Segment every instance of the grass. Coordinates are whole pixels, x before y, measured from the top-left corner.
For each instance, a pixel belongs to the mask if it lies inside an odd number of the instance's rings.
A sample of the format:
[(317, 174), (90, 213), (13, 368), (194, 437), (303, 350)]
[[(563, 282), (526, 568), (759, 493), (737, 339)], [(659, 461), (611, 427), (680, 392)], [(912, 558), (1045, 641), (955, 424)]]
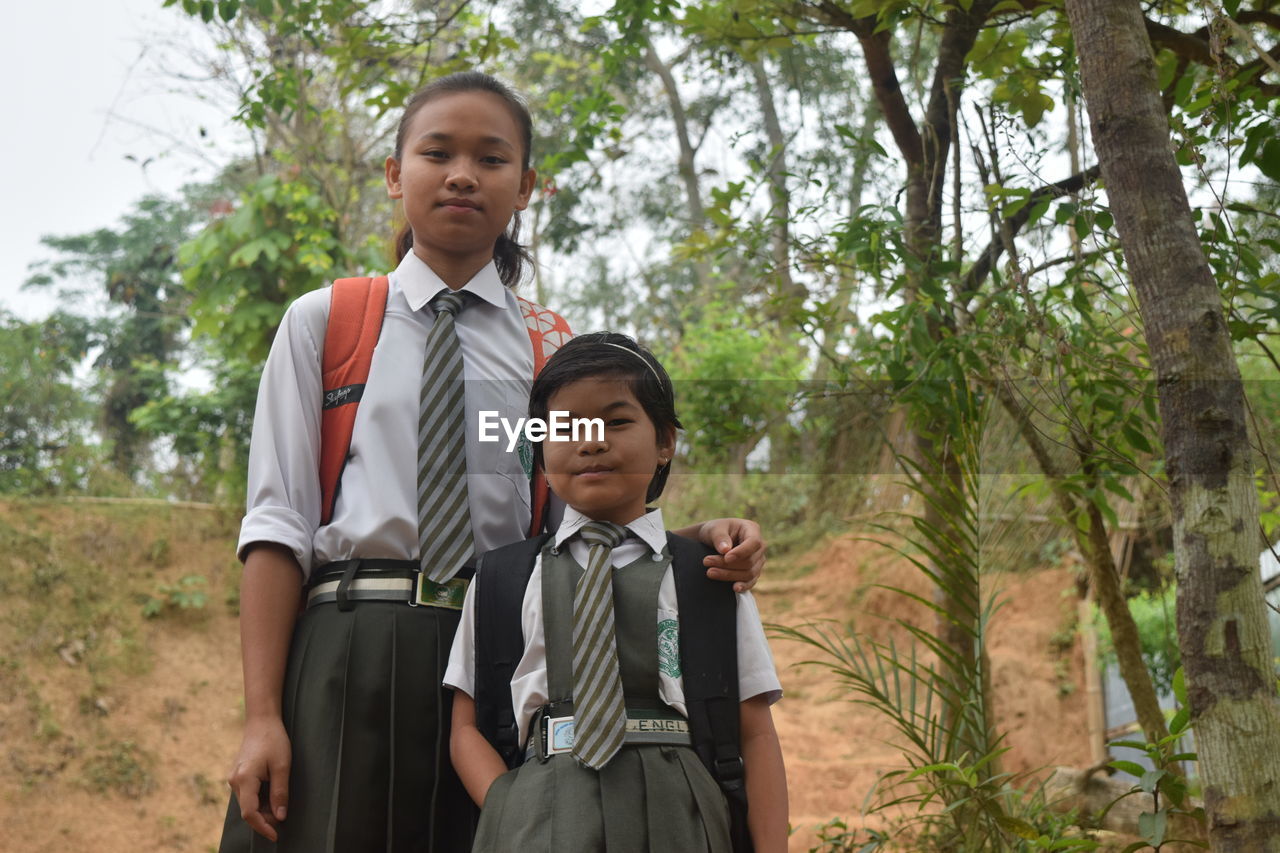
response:
[(89, 789), (99, 794), (113, 793), (132, 799), (138, 799), (153, 791), (156, 785), (152, 769), (155, 765), (155, 758), (133, 741), (115, 741), (101, 748), (85, 762), (83, 780)]
[[(225, 513), (175, 508), (143, 502), (84, 503), (52, 499), (0, 501), (0, 590), (4, 618), (0, 620), (0, 714), (9, 731), (22, 734), (21, 784), (29, 791), (62, 772), (72, 773), (88, 790), (137, 798), (152, 790), (154, 758), (127, 733), (114, 731), (113, 711), (131, 680), (151, 672), (158, 629), (145, 624), (144, 603), (157, 598), (166, 628), (202, 630), (207, 603), (227, 600), (224, 586), (238, 582), (238, 573), (227, 571), (226, 557), (192, 561), (191, 554), (228, 552), (234, 529)], [(184, 548), (186, 561), (174, 560)]]

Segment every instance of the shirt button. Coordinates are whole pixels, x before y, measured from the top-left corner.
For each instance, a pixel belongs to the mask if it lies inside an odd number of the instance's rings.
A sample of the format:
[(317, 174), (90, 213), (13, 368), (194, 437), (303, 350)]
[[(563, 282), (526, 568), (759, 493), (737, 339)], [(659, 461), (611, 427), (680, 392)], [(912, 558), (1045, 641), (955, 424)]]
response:
[(651, 558), (654, 562), (663, 560), (661, 553), (653, 553)]

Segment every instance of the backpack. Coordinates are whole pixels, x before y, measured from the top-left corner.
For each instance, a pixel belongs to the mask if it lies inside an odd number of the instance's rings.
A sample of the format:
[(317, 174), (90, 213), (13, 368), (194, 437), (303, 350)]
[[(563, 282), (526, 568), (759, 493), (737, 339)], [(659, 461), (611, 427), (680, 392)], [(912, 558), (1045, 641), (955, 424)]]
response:
[[(335, 279), (331, 289), (331, 304), (322, 357), (322, 385), (321, 450), (319, 468), (322, 499), (321, 524), (328, 524), (332, 517), (343, 470), (347, 461), (357, 409), (367, 381), (374, 349), (380, 334), (389, 289), (387, 277)], [(573, 336), (570, 327), (560, 315), (517, 295), (532, 346), (535, 378), (551, 355)], [(537, 535), (543, 527), (550, 493), (543, 473), (535, 469), (530, 486), (532, 513), (530, 535)]]
[[(721, 788), (729, 805), (731, 839), (734, 853), (750, 853), (753, 849), (747, 825), (747, 802), (743, 762), (741, 758), (735, 598), (731, 584), (707, 579), (702, 560), (713, 551), (701, 543), (667, 532), (679, 612), (698, 616), (680, 620), (680, 657), (684, 693), (693, 748)], [(525, 760), (512, 705), (511, 680), (525, 647), (521, 624), (524, 594), (538, 556), (551, 534), (544, 534), (490, 551), (482, 556), (475, 580), (475, 660), (487, 662), (475, 674), (476, 725), (511, 769)]]

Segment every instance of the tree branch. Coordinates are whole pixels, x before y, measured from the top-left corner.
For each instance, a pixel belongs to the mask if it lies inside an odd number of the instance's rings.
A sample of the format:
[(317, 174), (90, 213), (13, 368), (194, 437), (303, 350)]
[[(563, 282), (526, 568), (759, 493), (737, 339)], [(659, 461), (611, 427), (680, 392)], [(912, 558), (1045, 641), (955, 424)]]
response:
[[(1077, 192), (1097, 180), (1101, 170), (1097, 164), (1088, 169), (1052, 184), (1048, 184), (1033, 192), (1026, 204), (1004, 221), (1010, 236), (1015, 236), (1027, 223), (1032, 208), (1041, 201), (1049, 200)], [(997, 236), (979, 256), (964, 277), (957, 295), (957, 302), (966, 306), (986, 280), (1004, 251), (1004, 241)]]
[(824, 0), (815, 6), (804, 6), (813, 14), (832, 25), (852, 33), (857, 37), (863, 49), (865, 62), (877, 102), (898, 148), (908, 165), (919, 165), (923, 160), (923, 145), (920, 133), (904, 97), (890, 50), (891, 35), (888, 30), (877, 30), (875, 16), (856, 18), (835, 2)]

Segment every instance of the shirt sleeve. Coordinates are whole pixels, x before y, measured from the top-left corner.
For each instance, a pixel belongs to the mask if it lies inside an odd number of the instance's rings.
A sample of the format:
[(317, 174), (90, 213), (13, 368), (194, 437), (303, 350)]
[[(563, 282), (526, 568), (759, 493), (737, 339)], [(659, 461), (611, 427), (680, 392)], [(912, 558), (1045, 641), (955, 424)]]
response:
[(322, 386), (320, 341), (324, 338), (329, 302), (328, 288), (303, 295), (287, 309), (265, 365), (259, 387), (250, 448), (245, 516), (242, 522), (237, 552), (242, 560), (250, 543), (269, 542), (287, 546), (295, 555), (306, 579), (311, 572), (314, 534), (319, 526), (321, 497), (319, 481), (320, 431)]
[(770, 705), (776, 702), (782, 697), (782, 689), (755, 601), (750, 592), (737, 593), (736, 621), (737, 625), (739, 683), (739, 697), (742, 701), (765, 694)]
[[(748, 591), (736, 595), (736, 623), (739, 693), (740, 701), (764, 694), (771, 705), (782, 697), (782, 689), (754, 599)], [(678, 658), (679, 624), (678, 602), (673, 573), (669, 567), (659, 589), (658, 602), (659, 664), (659, 690), (661, 699), (683, 716), (688, 716)]]
[(474, 698), (475, 694), (474, 675), (475, 639), (474, 596), (477, 584), (473, 582), (468, 585), (459, 622), (442, 682), (445, 686), (464, 693)]

